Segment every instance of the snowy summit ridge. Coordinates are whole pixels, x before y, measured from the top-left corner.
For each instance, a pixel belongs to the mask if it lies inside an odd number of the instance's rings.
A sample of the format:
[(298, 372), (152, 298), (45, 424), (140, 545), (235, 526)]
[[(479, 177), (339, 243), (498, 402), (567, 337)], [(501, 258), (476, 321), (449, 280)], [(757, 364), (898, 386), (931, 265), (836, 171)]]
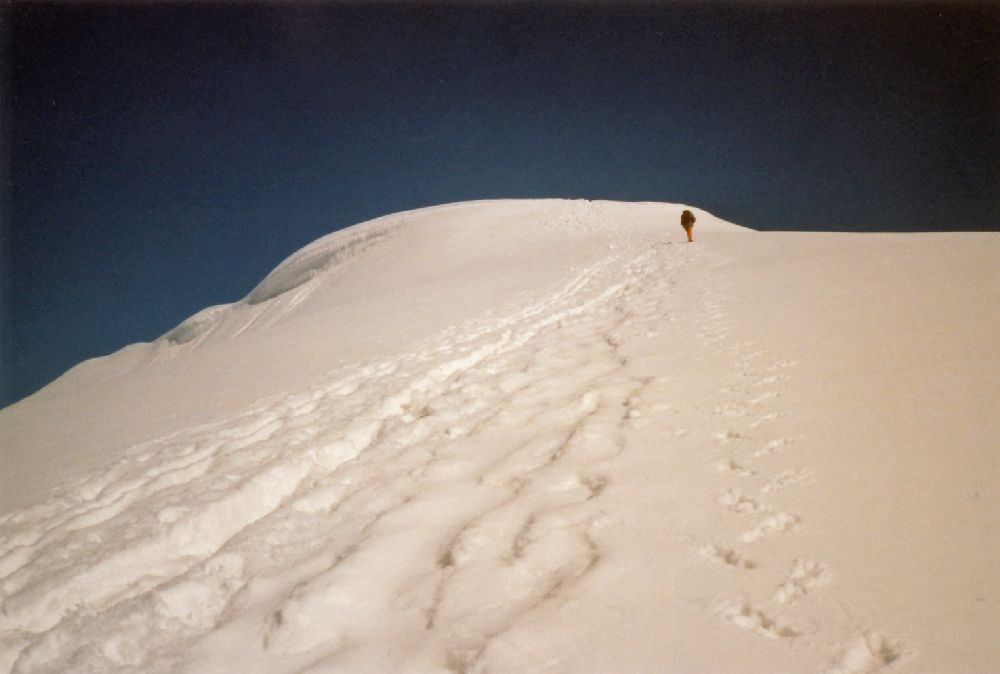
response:
[[(506, 215), (513, 224), (519, 221), (523, 228), (555, 228), (564, 232), (571, 225), (565, 213), (565, 222), (549, 219), (537, 220), (518, 211), (530, 204), (536, 207), (543, 203), (575, 203), (561, 200), (538, 200), (530, 201), (502, 200), (464, 202), (424, 208), (381, 217), (324, 236), (292, 254), (277, 267), (241, 301), (235, 304), (210, 307), (196, 314), (165, 335), (166, 340), (174, 344), (187, 343), (209, 332), (224, 315), (235, 308), (260, 304), (302, 287), (331, 268), (359, 256), (367, 249), (397, 234), (399, 229), (416, 227), (423, 230), (418, 235), (429, 238), (432, 245), (441, 228), (434, 226), (446, 224), (464, 230), (463, 234), (478, 236), (477, 232), (497, 218)], [(441, 256), (471, 257), (471, 253), (484, 253), (463, 240), (464, 247), (442, 245)], [(707, 227), (736, 226), (719, 220), (699, 210)], [(674, 210), (683, 210), (683, 206), (662, 205), (672, 213), (663, 213), (665, 225)], [(598, 202), (605, 208), (615, 208), (614, 202)], [(594, 202), (577, 200), (577, 208)], [(512, 257), (518, 253), (516, 248), (505, 252)], [(504, 253), (493, 248), (488, 254)], [(516, 238), (503, 243), (517, 243)], [(462, 219), (455, 223), (456, 214)]]

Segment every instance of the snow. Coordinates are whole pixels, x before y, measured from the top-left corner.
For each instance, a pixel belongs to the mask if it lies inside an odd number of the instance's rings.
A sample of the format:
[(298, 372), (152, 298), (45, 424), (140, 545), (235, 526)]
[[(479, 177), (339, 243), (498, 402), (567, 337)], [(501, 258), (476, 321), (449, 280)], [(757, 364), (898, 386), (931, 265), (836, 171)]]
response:
[(288, 258), (242, 301), (201, 311), (159, 340), (80, 365), (37, 395), (0, 412), (3, 465), (0, 499), (0, 672), (818, 672), (994, 672), (1000, 651), (995, 635), (1000, 582), (995, 407), (1000, 379), (997, 234), (866, 235), (758, 233), (698, 211), (693, 245), (678, 224), (683, 205), (544, 200), (467, 202), (388, 216), (322, 238)]

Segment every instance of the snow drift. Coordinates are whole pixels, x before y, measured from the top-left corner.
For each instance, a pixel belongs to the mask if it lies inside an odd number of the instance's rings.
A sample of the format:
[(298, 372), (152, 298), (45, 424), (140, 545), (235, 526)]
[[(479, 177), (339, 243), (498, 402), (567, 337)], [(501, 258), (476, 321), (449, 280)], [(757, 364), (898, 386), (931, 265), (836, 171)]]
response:
[(0, 672), (760, 672), (993, 671), (996, 664), (1000, 551), (993, 532), (998, 516), (995, 403), (1000, 379), (997, 234), (866, 235), (757, 233), (696, 210), (695, 244), (681, 243), (680, 205), (544, 200), (459, 203), (389, 216), (323, 237), (285, 260), (240, 302), (205, 309), (159, 339), (79, 366), (36, 395), (0, 412), (3, 458), (0, 528)]

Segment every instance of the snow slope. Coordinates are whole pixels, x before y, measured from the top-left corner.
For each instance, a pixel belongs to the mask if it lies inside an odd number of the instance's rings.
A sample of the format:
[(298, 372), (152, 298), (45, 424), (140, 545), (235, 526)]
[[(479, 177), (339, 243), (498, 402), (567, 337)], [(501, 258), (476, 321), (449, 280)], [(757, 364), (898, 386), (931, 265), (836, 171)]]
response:
[(241, 302), (203, 310), (157, 341), (83, 364), (35, 396), (0, 412), (4, 458), (0, 523), (0, 671), (47, 672), (991, 672), (1000, 662), (993, 626), (1000, 622), (996, 421), (1000, 236), (989, 234), (913, 235), (764, 234), (745, 230), (697, 210), (696, 244), (681, 244), (680, 205), (547, 200), (462, 203), (388, 216), (320, 239), (287, 259)]

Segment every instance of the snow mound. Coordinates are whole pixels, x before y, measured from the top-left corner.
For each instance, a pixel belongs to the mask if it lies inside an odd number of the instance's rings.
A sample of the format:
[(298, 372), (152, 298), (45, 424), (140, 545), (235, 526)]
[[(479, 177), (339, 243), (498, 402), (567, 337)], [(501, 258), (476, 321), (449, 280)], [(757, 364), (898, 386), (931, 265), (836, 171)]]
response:
[(232, 305), (226, 304), (209, 307), (200, 311), (184, 321), (175, 328), (162, 337), (172, 344), (185, 344), (203, 335), (213, 327), (222, 316), (226, 314)]
[(395, 229), (404, 225), (407, 220), (394, 217), (387, 222), (374, 221), (362, 226), (356, 226), (326, 236), (299, 250), (284, 261), (267, 276), (245, 299), (246, 303), (253, 305), (272, 299), (300, 286), (332, 266), (356, 256), (385, 238)]
[(307, 283), (329, 269), (349, 259), (356, 257), (390, 235), (392, 231), (406, 224), (407, 219), (398, 215), (391, 215), (344, 229), (322, 237), (292, 254), (281, 263), (260, 282), (247, 296), (238, 302), (209, 307), (191, 316), (161, 338), (170, 344), (177, 345), (188, 344), (208, 334), (236, 308), (257, 305), (279, 297)]
[[(993, 349), (1000, 324), (979, 320), (995, 301), (995, 237), (857, 237), (787, 234), (757, 236), (699, 211), (693, 246), (678, 226), (680, 205), (550, 200), (462, 204), (391, 216), (324, 237), (288, 258), (243, 301), (202, 310), (150, 348), (161, 360), (141, 362), (141, 349), (129, 350), (129, 366), (100, 381), (87, 372), (0, 414), (3, 451), (0, 521), (0, 674), (179, 672), (186, 674), (663, 671), (876, 674), (910, 671), (991, 671), (1000, 654), (991, 629), (1000, 619), (988, 589), (999, 585), (991, 537), (983, 537), (998, 510), (993, 444), (1000, 363)], [(900, 326), (930, 326), (899, 341)]]

